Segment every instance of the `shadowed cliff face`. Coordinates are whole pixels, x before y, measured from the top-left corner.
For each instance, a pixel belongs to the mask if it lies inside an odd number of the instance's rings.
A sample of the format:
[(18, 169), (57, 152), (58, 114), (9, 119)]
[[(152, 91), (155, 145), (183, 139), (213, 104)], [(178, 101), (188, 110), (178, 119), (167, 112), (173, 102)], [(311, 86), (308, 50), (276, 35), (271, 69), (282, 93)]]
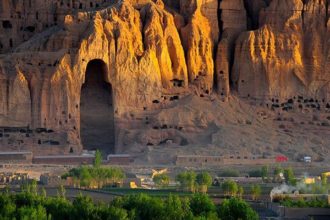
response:
[[(84, 144), (89, 150), (98, 147), (92, 143), (101, 138), (103, 147), (111, 152), (114, 145), (121, 151), (128, 145), (140, 144), (152, 136), (158, 138), (148, 144), (157, 144), (172, 141), (179, 143), (189, 142), (177, 124), (178, 131), (142, 135), (136, 142), (128, 140), (135, 137), (134, 131), (148, 129), (154, 125), (150, 119), (155, 111), (165, 111), (184, 96), (194, 95), (204, 98), (227, 100), (234, 96), (241, 98), (252, 98), (264, 104), (276, 99), (281, 104), (295, 98), (321, 100), (325, 106), (330, 98), (330, 59), (329, 0), (252, 0), (248, 1), (242, 0), (128, 0), (118, 1), (88, 0), (68, 1), (15, 1), (1, 0), (0, 5), (0, 80), (0, 126), (29, 126), (33, 128), (48, 128), (54, 130), (64, 149), (72, 148), (79, 152)], [(89, 84), (87, 79), (98, 74), (88, 74), (88, 63), (93, 60), (99, 60), (106, 69), (99, 83)], [(111, 91), (104, 89), (103, 85), (111, 85)], [(34, 143), (38, 143), (39, 137), (35, 137)], [(190, 112), (189, 108), (184, 111)]]

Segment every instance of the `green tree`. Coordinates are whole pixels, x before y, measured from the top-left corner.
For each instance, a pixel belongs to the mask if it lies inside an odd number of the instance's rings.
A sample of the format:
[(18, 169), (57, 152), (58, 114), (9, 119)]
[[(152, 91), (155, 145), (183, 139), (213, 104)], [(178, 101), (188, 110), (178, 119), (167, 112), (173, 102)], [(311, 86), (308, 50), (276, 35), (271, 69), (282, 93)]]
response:
[(13, 200), (10, 196), (10, 195), (6, 193), (4, 194), (0, 194), (0, 219), (4, 219), (3, 220), (7, 219), (9, 220), (14, 219), (14, 217), (16, 213), (16, 205)]
[(93, 217), (95, 212), (95, 205), (90, 197), (86, 196), (83, 196), (81, 193), (73, 202), (73, 209), (72, 213), (75, 219), (85, 220), (94, 219)]
[(164, 174), (158, 174), (153, 177), (153, 180), (155, 184), (159, 187), (166, 187), (168, 186), (170, 182), (170, 178), (167, 174), (163, 173)]
[(63, 185), (60, 185), (57, 190), (57, 197), (64, 198), (65, 198), (66, 194), (66, 191)]
[(226, 169), (228, 170), (225, 170), (218, 175), (221, 177), (239, 177), (240, 174), (239, 171), (231, 169)]
[(263, 181), (265, 181), (267, 179), (269, 170), (268, 166), (263, 166), (261, 169), (261, 176)]
[(221, 186), (223, 191), (226, 196), (230, 195), (231, 196), (235, 196), (237, 194), (238, 190), (238, 186), (236, 182), (232, 180), (225, 180), (227, 181), (223, 182)]
[(260, 185), (253, 185), (252, 184), (251, 189), (252, 200), (256, 200), (259, 199), (259, 198), (261, 194), (261, 189)]
[(109, 206), (100, 206), (100, 205), (96, 208), (95, 212), (96, 212), (95, 216), (99, 218), (97, 219), (112, 220), (129, 220), (129, 217), (127, 211), (124, 209), (112, 206), (108, 207)]
[(290, 167), (284, 170), (284, 176), (287, 183), (292, 185), (296, 185), (296, 181), (294, 173), (292, 168)]
[(321, 176), (321, 181), (323, 186), (326, 186), (328, 181), (328, 177), (327, 177), (326, 173), (322, 173)]
[(90, 186), (92, 179), (91, 173), (90, 173), (88, 168), (84, 166), (82, 166), (80, 171), (79, 176), (81, 186), (88, 187)]
[(47, 197), (47, 193), (44, 187), (42, 187), (41, 192), (41, 196), (42, 198), (46, 198)]
[(46, 211), (44, 207), (40, 205), (35, 206), (37, 207), (29, 206), (23, 206), (18, 209), (17, 214), (17, 219), (26, 220), (48, 220), (47, 212)]
[(102, 162), (102, 152), (101, 154), (100, 150), (96, 150), (95, 154), (94, 165), (95, 168), (99, 168), (101, 166)]
[(239, 220), (237, 219), (244, 220), (258, 220), (259, 218), (258, 214), (243, 200), (238, 198), (231, 198), (229, 199), (225, 199), (221, 204), (219, 207), (218, 212), (218, 217), (225, 220)]
[(212, 183), (212, 179), (211, 175), (207, 172), (203, 172), (198, 174), (197, 173), (196, 180), (196, 181), (200, 189), (200, 192), (205, 193), (207, 192), (208, 188), (209, 187), (210, 187)]
[(190, 203), (190, 207), (195, 217), (196, 216), (202, 216), (206, 217), (209, 216), (213, 216), (212, 213), (215, 213), (216, 209), (215, 205), (214, 204), (210, 198), (205, 194), (194, 194), (194, 195), (191, 199)]
[(244, 188), (242, 186), (238, 186), (237, 196), (238, 195), (241, 199), (243, 196), (244, 192)]
[(44, 204), (45, 207), (47, 211), (52, 217), (52, 219), (72, 219), (72, 212), (73, 208), (72, 203), (65, 199), (65, 198), (54, 197), (52, 198), (47, 198)]
[(153, 197), (143, 194), (140, 194), (136, 195), (132, 195), (120, 198), (117, 198), (113, 203), (114, 207), (119, 207), (124, 209), (127, 210), (130, 219), (163, 219), (164, 211), (163, 213), (164, 207), (164, 202), (161, 198)]
[(173, 195), (170, 194), (168, 198), (165, 200), (164, 205), (164, 219), (173, 220), (177, 220), (192, 219), (193, 213), (191, 212), (190, 205), (190, 200), (186, 198), (182, 199), (181, 200), (179, 196)]
[(182, 188), (192, 192), (195, 192), (196, 186), (196, 173), (193, 171), (186, 171), (181, 173), (176, 176), (176, 181), (180, 183), (180, 185)]

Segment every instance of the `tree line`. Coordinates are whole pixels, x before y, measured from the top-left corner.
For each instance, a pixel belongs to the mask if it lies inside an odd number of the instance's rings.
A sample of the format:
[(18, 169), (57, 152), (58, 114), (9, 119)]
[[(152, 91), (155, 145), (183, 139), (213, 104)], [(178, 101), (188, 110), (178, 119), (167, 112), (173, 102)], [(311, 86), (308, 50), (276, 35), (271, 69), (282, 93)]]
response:
[(71, 177), (74, 185), (78, 187), (95, 188), (101, 188), (106, 185), (120, 185), (125, 177), (124, 173), (121, 169), (112, 167), (96, 167), (83, 166), (71, 169), (68, 173), (62, 175), (63, 180), (64, 179)]
[(112, 202), (95, 204), (90, 197), (80, 195), (72, 201), (66, 199), (64, 189), (59, 189), (58, 197), (47, 197), (44, 191), (39, 194), (35, 185), (24, 188), (22, 192), (14, 194), (7, 192), (0, 194), (0, 220), (97, 220), (151, 220), (155, 219), (160, 220), (203, 220), (201, 219), (216, 220), (220, 219), (227, 220), (234, 220), (238, 219), (247, 220), (258, 220), (258, 215), (246, 202), (239, 198), (232, 198), (224, 200), (220, 205), (216, 205), (206, 194), (195, 194), (191, 196), (183, 198), (175, 195), (170, 195), (164, 198), (153, 197), (143, 194), (133, 195), (115, 198)]

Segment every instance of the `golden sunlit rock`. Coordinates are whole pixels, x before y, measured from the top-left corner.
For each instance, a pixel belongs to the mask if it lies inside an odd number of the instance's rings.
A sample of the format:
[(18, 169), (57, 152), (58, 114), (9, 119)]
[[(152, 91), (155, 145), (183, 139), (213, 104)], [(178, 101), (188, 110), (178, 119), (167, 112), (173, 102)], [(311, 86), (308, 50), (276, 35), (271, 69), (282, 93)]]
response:
[[(0, 150), (30, 150), (37, 154), (80, 154), (83, 149), (91, 150), (100, 149), (106, 153), (118, 152), (145, 155), (140, 161), (153, 161), (157, 154), (168, 146), (176, 146), (173, 154), (185, 153), (192, 149), (197, 155), (204, 149), (206, 154), (245, 150), (261, 155), (266, 152), (287, 152), (292, 157), (298, 157), (300, 146), (310, 153), (321, 157), (328, 152), (329, 136), (328, 116), (330, 105), (330, 5), (327, 0), (175, 0), (90, 0), (64, 1), (20, 0), (14, 1), (0, 0)], [(164, 161), (173, 159), (165, 151)], [(318, 125), (325, 129), (316, 129)]]

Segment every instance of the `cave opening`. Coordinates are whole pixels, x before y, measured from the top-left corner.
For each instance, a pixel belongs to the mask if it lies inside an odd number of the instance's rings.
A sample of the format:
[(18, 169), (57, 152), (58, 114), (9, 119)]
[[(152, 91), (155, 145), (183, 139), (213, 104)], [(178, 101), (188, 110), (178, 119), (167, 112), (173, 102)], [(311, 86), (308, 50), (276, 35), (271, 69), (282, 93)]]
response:
[(107, 66), (104, 61), (97, 59), (90, 61), (87, 66), (85, 76), (85, 81), (81, 88), (80, 109), (80, 126), (81, 140), (84, 150), (94, 150), (98, 149), (105, 155), (110, 153), (114, 153), (115, 138), (114, 121), (114, 116), (112, 92), (112, 87), (107, 77)]

